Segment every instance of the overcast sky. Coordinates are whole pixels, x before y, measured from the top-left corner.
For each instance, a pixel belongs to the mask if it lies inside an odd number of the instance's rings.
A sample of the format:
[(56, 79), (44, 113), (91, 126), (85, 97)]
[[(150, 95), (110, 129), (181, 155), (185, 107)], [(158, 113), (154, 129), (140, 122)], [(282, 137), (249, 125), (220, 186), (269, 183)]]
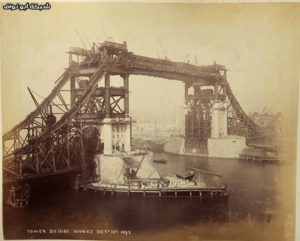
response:
[[(109, 38), (117, 42), (127, 41), (128, 49), (134, 53), (150, 57), (167, 56), (170, 60), (181, 61), (187, 60), (187, 55), (193, 64), (196, 55), (199, 64), (207, 65), (215, 62), (226, 65), (229, 70), (228, 80), (242, 107), (247, 113), (262, 110), (264, 106), (273, 107), (274, 112), (280, 111), (290, 115), (295, 114), (297, 98), (299, 71), (299, 20), (300, 12), (299, 5), (291, 4), (164, 4), (103, 4), (99, 3), (87, 4), (52, 4), (51, 11), (4, 12), (1, 7), (2, 35), (2, 105), (4, 131), (20, 121), (35, 107), (26, 88), (28, 86), (43, 96), (47, 96), (54, 86), (54, 81), (61, 75), (68, 63), (68, 57), (65, 53), (70, 46), (82, 46), (76, 32), (80, 33), (85, 42), (103, 41)], [(184, 91), (182, 82), (142, 76), (130, 76), (130, 111), (133, 115), (150, 117), (154, 120), (171, 121), (183, 111), (184, 100), (183, 99)]]

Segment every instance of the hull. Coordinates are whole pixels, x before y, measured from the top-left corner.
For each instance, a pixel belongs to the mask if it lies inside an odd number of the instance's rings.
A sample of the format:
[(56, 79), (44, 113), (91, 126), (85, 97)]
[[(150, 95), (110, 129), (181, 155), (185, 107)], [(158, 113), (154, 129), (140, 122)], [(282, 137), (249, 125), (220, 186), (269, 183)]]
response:
[(182, 188), (136, 188), (125, 186), (117, 185), (119, 186), (113, 187), (110, 185), (95, 185), (90, 184), (86, 185), (81, 185), (81, 188), (86, 191), (89, 190), (94, 191), (95, 193), (99, 192), (105, 195), (111, 195), (115, 196), (120, 195), (134, 196), (151, 197), (197, 197), (201, 199), (226, 200), (229, 198), (229, 194), (225, 188), (202, 188), (198, 187)]

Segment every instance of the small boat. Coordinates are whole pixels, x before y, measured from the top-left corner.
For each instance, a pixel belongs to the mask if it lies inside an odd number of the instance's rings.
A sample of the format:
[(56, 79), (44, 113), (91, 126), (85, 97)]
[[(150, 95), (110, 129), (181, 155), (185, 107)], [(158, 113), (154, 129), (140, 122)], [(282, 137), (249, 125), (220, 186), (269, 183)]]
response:
[(187, 179), (185, 180), (190, 180), (194, 177), (195, 173), (193, 170), (187, 170), (189, 171), (181, 172), (177, 172), (176, 175), (178, 178)]
[(167, 162), (167, 160), (163, 159), (154, 159), (153, 162), (155, 163), (166, 164)]

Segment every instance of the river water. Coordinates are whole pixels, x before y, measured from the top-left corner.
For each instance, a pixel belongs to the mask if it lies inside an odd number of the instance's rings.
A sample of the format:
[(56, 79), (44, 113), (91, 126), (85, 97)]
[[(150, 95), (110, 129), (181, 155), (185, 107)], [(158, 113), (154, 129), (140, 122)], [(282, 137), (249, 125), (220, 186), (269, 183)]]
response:
[(255, 223), (266, 225), (272, 222), (275, 205), (277, 170), (279, 166), (271, 164), (248, 163), (233, 159), (211, 159), (188, 156), (180, 156), (163, 153), (157, 153), (154, 158), (167, 160), (166, 164), (154, 163), (162, 177), (177, 171), (183, 171), (190, 166), (223, 175), (224, 181), (229, 186), (230, 197), (227, 203), (209, 203), (201, 201), (197, 198), (169, 198), (165, 199), (136, 197), (121, 197), (103, 196), (97, 193), (66, 189), (48, 190), (39, 195), (33, 197), (29, 207), (22, 209), (14, 209), (4, 204), (3, 217), (5, 238), (11, 239), (32, 238), (42, 238), (55, 239), (59, 238), (76, 239), (87, 239), (164, 240), (182, 240), (182, 236), (186, 240), (196, 240), (220, 238), (225, 239), (241, 239), (245, 238), (242, 234), (220, 233), (216, 237), (218, 231), (209, 228), (217, 226), (219, 231), (228, 224), (234, 224), (239, 230), (239, 223)]

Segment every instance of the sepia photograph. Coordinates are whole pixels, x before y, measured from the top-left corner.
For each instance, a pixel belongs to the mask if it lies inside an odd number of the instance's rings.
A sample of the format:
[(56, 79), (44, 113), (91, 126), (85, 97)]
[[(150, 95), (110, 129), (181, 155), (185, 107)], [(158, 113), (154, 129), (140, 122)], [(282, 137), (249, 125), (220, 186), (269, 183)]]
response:
[(1, 3), (1, 76), (2, 190), (2, 238), (6, 240), (48, 239), (61, 240), (216, 241), (220, 240), (271, 241), (297, 241), (296, 232), (297, 126), (300, 64), (300, 3), (272, 2), (161, 2), (107, 2), (103, 1), (87, 2), (24, 2), (13, 1)]

